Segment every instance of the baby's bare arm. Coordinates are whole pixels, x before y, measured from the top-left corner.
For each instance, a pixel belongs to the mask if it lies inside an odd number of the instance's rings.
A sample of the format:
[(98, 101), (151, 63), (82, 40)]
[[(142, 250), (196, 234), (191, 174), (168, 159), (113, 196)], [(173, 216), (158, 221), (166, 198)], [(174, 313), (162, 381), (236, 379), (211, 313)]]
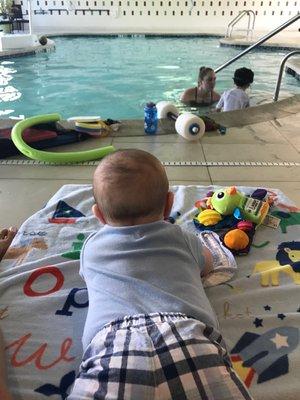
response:
[(204, 269), (203, 270), (201, 274), (202, 277), (204, 277), (208, 275), (213, 269), (213, 259), (212, 255), (210, 251), (207, 247), (203, 246), (203, 254), (205, 261)]

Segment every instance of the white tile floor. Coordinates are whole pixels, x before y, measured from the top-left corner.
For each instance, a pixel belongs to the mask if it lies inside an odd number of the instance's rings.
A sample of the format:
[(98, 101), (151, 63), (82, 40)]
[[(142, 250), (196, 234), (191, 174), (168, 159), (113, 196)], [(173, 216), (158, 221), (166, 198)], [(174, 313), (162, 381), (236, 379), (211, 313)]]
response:
[[(275, 161), (289, 161), (300, 162), (300, 97), (297, 103), (293, 102), (293, 112), (283, 118), (276, 119), (266, 122), (262, 122), (240, 128), (235, 127), (227, 129), (226, 135), (222, 136), (214, 132), (205, 134), (201, 142), (191, 143), (174, 134), (167, 135), (143, 136), (142, 121), (140, 130), (141, 136), (127, 136), (125, 128), (123, 137), (111, 137), (100, 140), (94, 139), (58, 148), (58, 151), (80, 150), (112, 144), (117, 148), (138, 148), (151, 152), (162, 161)], [(40, 208), (62, 185), (72, 183), (82, 184), (91, 183), (92, 176), (95, 166), (32, 166), (0, 165), (0, 226), (20, 225), (24, 219)], [(280, 188), (300, 207), (300, 167), (182, 167), (172, 166), (166, 168), (169, 179), (171, 184), (220, 185), (246, 185), (256, 187)], [(253, 112), (260, 112), (257, 107)]]

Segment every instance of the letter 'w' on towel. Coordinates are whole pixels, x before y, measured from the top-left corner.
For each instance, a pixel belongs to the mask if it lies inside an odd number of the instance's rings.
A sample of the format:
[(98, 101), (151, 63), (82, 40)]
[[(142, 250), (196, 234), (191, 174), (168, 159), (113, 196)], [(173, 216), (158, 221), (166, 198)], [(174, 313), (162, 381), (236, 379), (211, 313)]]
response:
[(223, 283), (227, 281), (233, 277), (237, 270), (237, 265), (233, 255), (221, 242), (217, 234), (213, 232), (209, 231), (203, 231), (198, 236), (202, 244), (207, 247), (210, 251), (212, 255), (213, 259), (213, 269), (207, 276), (203, 277), (203, 286), (206, 287), (215, 286), (219, 284)]

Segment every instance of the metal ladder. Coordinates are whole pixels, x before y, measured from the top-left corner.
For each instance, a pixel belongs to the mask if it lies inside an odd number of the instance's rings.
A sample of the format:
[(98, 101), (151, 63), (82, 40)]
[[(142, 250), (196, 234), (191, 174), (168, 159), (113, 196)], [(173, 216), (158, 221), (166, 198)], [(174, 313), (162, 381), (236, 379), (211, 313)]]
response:
[(299, 54), (300, 56), (300, 50), (296, 50), (289, 53), (282, 59), (279, 72), (276, 86), (273, 98), (274, 101), (277, 101), (278, 99), (281, 84), (282, 76), (283, 72), (286, 61), (292, 56), (296, 54)]
[[(239, 13), (228, 25), (226, 35), (225, 37), (229, 38), (232, 36), (232, 32), (235, 25), (246, 15), (248, 16), (248, 25), (246, 30), (238, 30), (241, 31), (246, 31), (247, 33), (247, 38), (248, 38), (250, 34), (250, 38), (252, 38), (254, 29), (255, 21), (256, 16), (254, 11), (250, 10), (243, 10), (239, 12)], [(252, 23), (251, 25), (251, 15), (253, 16)]]

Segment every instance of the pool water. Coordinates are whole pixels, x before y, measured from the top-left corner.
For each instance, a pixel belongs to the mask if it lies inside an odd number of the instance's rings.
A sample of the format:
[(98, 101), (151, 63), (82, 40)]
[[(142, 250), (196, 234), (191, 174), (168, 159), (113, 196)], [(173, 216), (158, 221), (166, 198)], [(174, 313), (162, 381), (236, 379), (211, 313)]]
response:
[[(77, 115), (100, 115), (104, 118), (122, 119), (143, 118), (143, 106), (148, 101), (168, 100), (180, 106), (179, 98), (184, 89), (196, 85), (199, 66), (203, 65), (215, 68), (242, 51), (236, 48), (220, 47), (217, 38), (201, 38), (123, 37), (92, 37), (55, 37), (56, 51), (0, 61), (0, 117), (5, 118), (9, 116), (22, 114), (27, 117), (40, 114), (58, 112), (65, 118)], [(220, 92), (233, 86), (232, 77), (235, 69), (244, 66), (251, 68), (255, 73), (255, 79), (249, 94), (253, 105), (266, 99), (271, 100), (275, 88), (280, 62), (287, 51), (279, 50), (265, 51), (259, 50), (250, 53), (217, 74), (217, 83), (216, 90)], [(300, 82), (284, 73), (280, 98), (300, 92)]]

